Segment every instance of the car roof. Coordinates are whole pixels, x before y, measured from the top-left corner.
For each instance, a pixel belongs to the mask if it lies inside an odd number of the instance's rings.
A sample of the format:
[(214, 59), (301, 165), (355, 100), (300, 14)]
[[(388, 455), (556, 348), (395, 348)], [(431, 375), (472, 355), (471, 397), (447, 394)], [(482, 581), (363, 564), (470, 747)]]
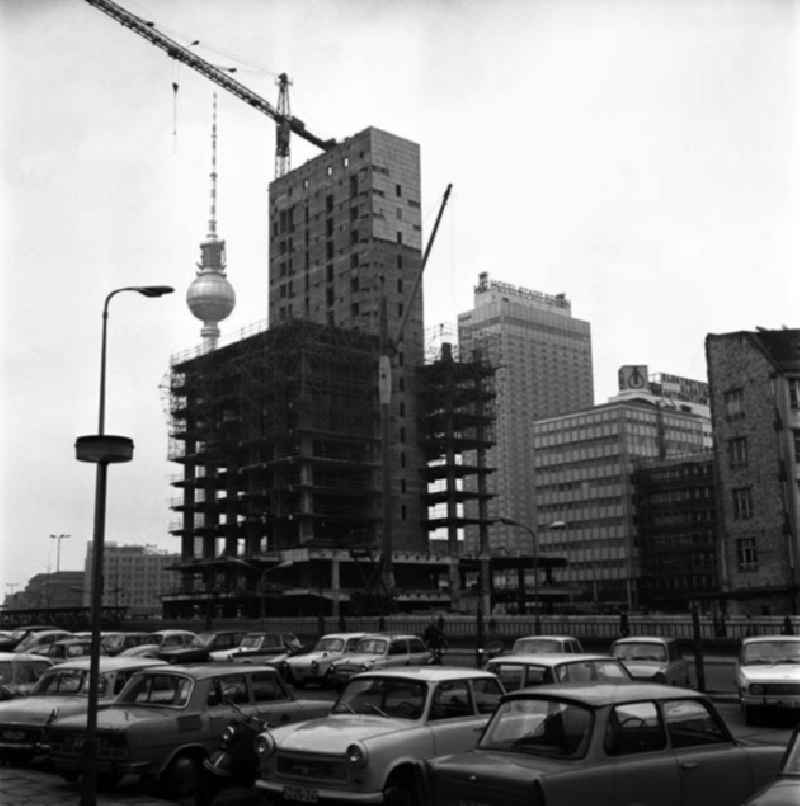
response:
[(449, 680), (462, 680), (480, 678), (497, 679), (494, 674), (483, 670), (471, 669), (466, 667), (410, 666), (408, 667), (390, 667), (361, 673), (355, 676), (359, 678), (370, 677), (399, 677), (412, 680), (436, 683)]
[(669, 636), (637, 635), (617, 639), (612, 643), (616, 644), (637, 643), (644, 642), (667, 643), (673, 642), (677, 640), (675, 637)]
[(629, 683), (625, 685), (600, 683), (585, 684), (581, 683), (567, 683), (558, 685), (547, 685), (525, 688), (505, 694), (503, 699), (547, 698), (571, 701), (592, 707), (599, 707), (637, 701), (676, 699), (693, 699), (706, 700), (705, 696), (696, 690), (652, 683)]
[(197, 634), (189, 630), (179, 629), (162, 629), (145, 634), (156, 635), (172, 635), (176, 634), (187, 635), (193, 635)]
[(371, 639), (375, 638), (391, 640), (400, 639), (417, 639), (420, 637), (414, 634), (400, 633), (383, 633), (379, 632), (377, 633), (365, 633), (362, 637), (366, 639)]
[(224, 663), (170, 664), (165, 668), (157, 671), (187, 673), (198, 679), (203, 679), (216, 677), (222, 674), (240, 673), (244, 674), (259, 671), (270, 671), (278, 674), (275, 665), (255, 663), (238, 663), (234, 661)]
[(13, 661), (44, 661), (48, 663), (52, 663), (51, 659), (39, 654), (30, 653), (0, 652), (0, 661), (4, 662)]
[(755, 643), (773, 641), (777, 639), (792, 641), (800, 641), (800, 636), (795, 635), (777, 634), (772, 634), (770, 635), (765, 635), (746, 637), (742, 639), (742, 643)]
[(321, 639), (340, 638), (344, 639), (357, 638), (363, 637), (369, 634), (362, 632), (354, 632), (350, 633), (344, 632), (346, 633), (327, 633), (322, 636), (321, 635)]
[[(165, 661), (147, 658), (124, 656), (100, 656), (100, 671), (116, 671), (121, 669), (138, 668), (146, 666), (167, 665)], [(57, 666), (58, 670), (88, 669), (91, 659), (87, 656), (62, 663)]]
[(528, 653), (521, 654), (500, 656), (490, 659), (487, 663), (495, 665), (501, 663), (515, 663), (519, 664), (526, 663), (541, 665), (554, 666), (562, 663), (586, 661), (619, 661), (610, 655), (587, 653), (552, 653), (548, 654)]
[(574, 637), (575, 636), (550, 634), (531, 634), (533, 635), (520, 636), (514, 641), (521, 640), (533, 639), (556, 640), (579, 640)]
[(91, 643), (91, 638), (87, 637), (80, 637), (72, 636), (54, 642), (54, 644), (61, 645), (66, 645), (82, 643)]

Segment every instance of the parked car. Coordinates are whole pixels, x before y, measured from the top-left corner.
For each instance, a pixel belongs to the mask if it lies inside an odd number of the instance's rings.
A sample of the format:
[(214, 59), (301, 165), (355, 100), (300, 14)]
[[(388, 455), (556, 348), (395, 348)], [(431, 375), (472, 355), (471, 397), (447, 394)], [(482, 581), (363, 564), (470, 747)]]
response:
[(0, 700), (5, 700), (29, 694), (42, 673), (52, 665), (52, 660), (42, 656), (28, 653), (0, 652)]
[(112, 655), (117, 655), (127, 649), (149, 643), (152, 643), (152, 633), (142, 632), (111, 632), (102, 634), (102, 643), (105, 654)]
[(302, 645), (298, 638), (292, 633), (252, 632), (246, 634), (239, 645), (231, 649), (212, 651), (211, 656), (211, 661), (225, 661), (234, 660), (238, 661), (251, 660), (262, 662), (279, 663), (287, 659), (291, 655), (298, 654), (302, 649)]
[(333, 662), (330, 675), (334, 684), (341, 685), (357, 674), (366, 671), (398, 666), (414, 666), (430, 663), (433, 658), (432, 653), (417, 635), (387, 635), (377, 634), (361, 638), (352, 653), (341, 659)]
[(486, 666), (486, 670), (497, 675), (507, 692), (530, 686), (579, 682), (584, 683), (592, 682), (625, 683), (632, 681), (632, 677), (624, 665), (614, 657), (586, 654), (522, 654), (491, 659)]
[(64, 630), (47, 629), (30, 633), (21, 641), (16, 645), (13, 651), (18, 652), (25, 652), (34, 654), (47, 655), (50, 646), (56, 641), (68, 638), (73, 637), (73, 634)]
[(634, 679), (648, 681), (689, 687), (691, 683), (689, 667), (680, 650), (677, 640), (673, 638), (645, 636), (638, 636), (619, 639), (612, 644), (610, 654), (622, 661)]
[(324, 635), (310, 652), (299, 654), (287, 660), (287, 673), (289, 681), (301, 688), (309, 683), (324, 685), (330, 682), (328, 675), (333, 662), (354, 651), (358, 641), (366, 634), (361, 633), (334, 633)]
[(54, 629), (52, 625), (24, 625), (26, 626), (15, 627), (9, 631), (5, 630), (3, 632), (4, 637), (0, 638), (0, 651), (12, 651), (29, 635), (35, 632)]
[(496, 676), (481, 670), (432, 666), (409, 669), (392, 668), (357, 675), (347, 684), (328, 717), (260, 734), (256, 747), (261, 756), (261, 772), (255, 786), (270, 798), (312, 803), (319, 802), (414, 804), (423, 802), (425, 760), (437, 755), (460, 752), (474, 747), (489, 717), (499, 703), (503, 690)]
[(800, 636), (774, 635), (745, 638), (742, 642), (736, 668), (736, 676), (740, 703), (746, 724), (752, 724), (761, 716), (769, 712), (800, 708)]
[[(296, 699), (285, 686), (275, 668), (250, 664), (201, 664), (188, 666), (167, 665), (142, 671), (134, 676), (114, 703), (98, 713), (98, 771), (109, 785), (129, 772), (158, 781), (161, 792), (174, 799), (188, 796), (196, 789), (204, 761), (216, 747), (221, 733), (239, 712), (256, 715), (276, 725), (317, 717), (330, 711), (330, 703)], [(47, 732), (51, 758), (57, 770), (68, 777), (79, 775), (83, 765), (84, 718), (71, 716), (57, 719)]]
[[(28, 760), (41, 752), (42, 733), (46, 725), (58, 716), (74, 714), (85, 724), (88, 698), (89, 678), (89, 658), (83, 658), (54, 666), (44, 672), (27, 697), (0, 703), (0, 755), (21, 761)], [(133, 673), (147, 666), (165, 666), (163, 661), (100, 657), (99, 705), (109, 704), (117, 695)]]
[(80, 657), (89, 656), (91, 649), (91, 638), (78, 638), (72, 637), (65, 639), (56, 641), (51, 644), (47, 651), (47, 656), (55, 663), (61, 663), (65, 661)]
[(800, 725), (794, 729), (784, 755), (777, 778), (744, 803), (743, 806), (796, 806), (800, 801)]
[(168, 629), (151, 633), (148, 641), (126, 649), (118, 654), (126, 656), (157, 658), (162, 650), (187, 647), (191, 645), (196, 636), (194, 632), (182, 630)]
[(531, 635), (521, 637), (515, 640), (510, 654), (514, 655), (519, 654), (569, 653), (583, 653), (584, 651), (580, 642), (577, 638), (561, 635)]
[(749, 745), (736, 741), (709, 699), (694, 691), (656, 684), (637, 683), (626, 685), (571, 685), (566, 687), (544, 686), (506, 694), (488, 724), (475, 750), (433, 759), (428, 765), (432, 802), (440, 806), (470, 803), (509, 806), (528, 804), (555, 806), (595, 803), (617, 806), (639, 803), (649, 806), (736, 806), (777, 774), (784, 748), (779, 745)]
[(196, 634), (191, 643), (185, 646), (162, 648), (157, 656), (169, 662), (183, 665), (207, 662), (211, 661), (211, 653), (215, 651), (228, 650), (238, 647), (247, 632), (244, 631), (227, 631), (207, 632)]

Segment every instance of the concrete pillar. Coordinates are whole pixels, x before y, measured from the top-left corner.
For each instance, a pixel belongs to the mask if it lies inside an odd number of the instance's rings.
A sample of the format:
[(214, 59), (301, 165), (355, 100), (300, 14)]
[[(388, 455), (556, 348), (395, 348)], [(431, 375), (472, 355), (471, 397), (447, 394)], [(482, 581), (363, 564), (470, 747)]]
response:
[(340, 571), (340, 560), (335, 558), (331, 562), (331, 578), (332, 600), (332, 615), (334, 619), (338, 619), (341, 613), (341, 609), (340, 598), (341, 594)]

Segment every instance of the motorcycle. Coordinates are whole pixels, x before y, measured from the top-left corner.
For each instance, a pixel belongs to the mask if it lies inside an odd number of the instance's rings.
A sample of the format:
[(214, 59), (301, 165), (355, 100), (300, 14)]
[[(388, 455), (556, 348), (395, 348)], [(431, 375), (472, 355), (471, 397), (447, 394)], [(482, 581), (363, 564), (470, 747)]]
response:
[(267, 722), (258, 717), (244, 713), (240, 708), (231, 703), (238, 716), (225, 728), (220, 736), (218, 748), (203, 763), (203, 777), (195, 798), (195, 806), (260, 806), (264, 801), (254, 787), (259, 770), (259, 760), (254, 747), (254, 739), (268, 728)]

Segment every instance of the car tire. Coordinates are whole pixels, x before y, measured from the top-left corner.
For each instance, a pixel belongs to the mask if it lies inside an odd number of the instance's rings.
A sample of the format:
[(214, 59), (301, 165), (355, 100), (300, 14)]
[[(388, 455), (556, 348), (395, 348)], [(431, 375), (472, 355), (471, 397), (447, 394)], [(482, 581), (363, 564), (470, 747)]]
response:
[(179, 800), (193, 794), (197, 790), (201, 777), (201, 768), (197, 758), (187, 754), (182, 754), (174, 759), (162, 775), (160, 781), (161, 789), (168, 798), (174, 800)]
[(405, 786), (397, 784), (389, 784), (384, 788), (383, 795), (383, 802), (385, 806), (420, 806), (421, 802), (414, 791)]

